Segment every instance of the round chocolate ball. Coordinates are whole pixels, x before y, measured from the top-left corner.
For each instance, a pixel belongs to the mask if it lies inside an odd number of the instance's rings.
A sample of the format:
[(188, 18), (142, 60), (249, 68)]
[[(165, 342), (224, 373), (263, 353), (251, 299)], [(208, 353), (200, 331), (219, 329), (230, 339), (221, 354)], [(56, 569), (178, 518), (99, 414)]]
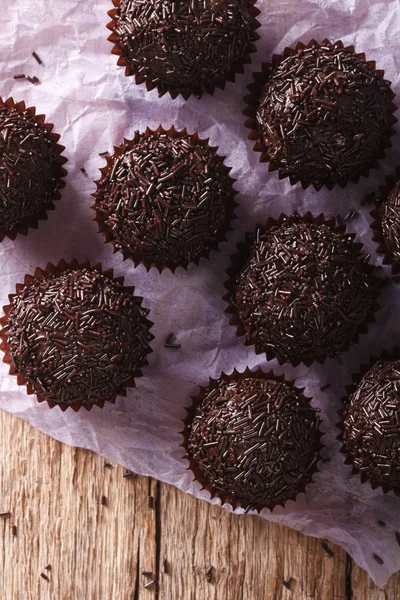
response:
[(173, 269), (180, 265), (185, 267), (191, 262), (196, 260), (217, 243), (220, 231), (231, 220), (234, 191), (228, 169), (214, 149), (194, 141), (191, 136), (171, 137), (165, 134), (153, 133), (149, 135), (136, 135), (134, 146), (130, 144), (118, 155), (113, 158), (106, 173), (98, 187), (95, 208), (114, 247), (138, 262), (142, 261), (149, 265), (154, 264), (160, 268), (167, 266)]
[(146, 318), (147, 311), (141, 308), (137, 298), (128, 292), (118, 283), (94, 270), (68, 270), (58, 275), (45, 275), (43, 279), (34, 279), (13, 297), (8, 319), (7, 334), (11, 358), (15, 368), (32, 386), (37, 395), (49, 401), (68, 405), (74, 403), (85, 404), (114, 399), (117, 394), (123, 392), (127, 384), (146, 362), (146, 355), (150, 352), (149, 343), (151, 336)]
[(386, 200), (382, 202), (379, 208), (379, 214), (381, 221), (383, 238), (384, 238), (386, 245), (395, 262), (400, 263), (400, 182), (397, 182)]
[(117, 12), (114, 31), (118, 37), (118, 45), (131, 73), (159, 89), (160, 95), (170, 91), (172, 95), (182, 94), (186, 98), (192, 94), (198, 97), (205, 91), (212, 93), (216, 85), (221, 85), (232, 73), (245, 57), (252, 35), (252, 21), (247, 0), (181, 0), (164, 2), (166, 0), (121, 0)]
[(318, 460), (320, 446), (319, 419), (302, 392), (292, 384), (272, 379), (246, 378), (230, 380), (220, 379), (215, 386), (207, 388), (188, 428), (187, 450), (195, 476), (206, 488), (234, 506), (262, 509), (284, 503), (304, 490), (306, 484), (310, 482)]
[(32, 109), (19, 110), (0, 103), (0, 230), (7, 232), (35, 217), (50, 206), (60, 184), (60, 160), (56, 144), (43, 124), (38, 122)]
[(355, 469), (360, 472), (363, 478), (368, 479), (374, 484), (383, 486), (386, 490), (393, 489), (400, 495), (400, 359), (394, 360), (379, 360), (362, 378), (355, 391), (347, 399), (343, 416), (344, 429), (343, 438), (344, 448)]
[(343, 185), (351, 178), (356, 179), (376, 156), (390, 132), (391, 94), (390, 84), (363, 59), (353, 51), (328, 43), (322, 46), (300, 49), (293, 55), (286, 58), (273, 69), (261, 95), (257, 113), (257, 120), (263, 146), (271, 161), (279, 168), (281, 175), (290, 177), (293, 183), (299, 181), (305, 184), (312, 184), (318, 189), (325, 185), (331, 187), (337, 183)]
[(231, 301), (234, 306), (248, 343), (256, 345), (257, 350), (277, 359), (282, 363), (289, 362), (296, 365), (302, 362), (309, 364), (315, 360), (322, 362), (328, 357), (335, 357), (347, 348), (356, 337), (361, 326), (365, 324), (373, 308), (374, 282), (367, 266), (368, 258), (352, 240), (349, 235), (339, 233), (326, 224), (305, 221), (300, 217), (287, 218), (265, 230), (258, 230), (249, 248), (249, 257), (236, 279)]

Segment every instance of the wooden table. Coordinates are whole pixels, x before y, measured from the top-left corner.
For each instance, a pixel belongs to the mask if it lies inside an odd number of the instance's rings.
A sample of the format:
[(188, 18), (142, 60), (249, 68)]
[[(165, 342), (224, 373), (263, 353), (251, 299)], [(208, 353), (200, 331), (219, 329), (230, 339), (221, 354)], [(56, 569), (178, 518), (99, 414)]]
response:
[(123, 478), (124, 469), (88, 451), (70, 448), (42, 434), (28, 424), (0, 411), (0, 512), (11, 514), (0, 516), (1, 545), (0, 560), (0, 599), (5, 600), (296, 600), (302, 599), (331, 600), (400, 600), (400, 573), (392, 577), (384, 592), (378, 589), (365, 573), (338, 547), (328, 544), (332, 557), (323, 548), (320, 541), (256, 517), (233, 515), (178, 491), (174, 487), (142, 477)]

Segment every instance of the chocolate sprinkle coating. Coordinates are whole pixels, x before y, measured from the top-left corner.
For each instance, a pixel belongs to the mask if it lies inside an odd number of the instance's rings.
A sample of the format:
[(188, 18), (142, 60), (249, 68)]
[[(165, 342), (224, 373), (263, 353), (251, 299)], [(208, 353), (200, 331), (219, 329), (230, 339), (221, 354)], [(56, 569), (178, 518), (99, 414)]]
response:
[(347, 399), (343, 416), (344, 429), (343, 436), (343, 445), (355, 469), (371, 481), (379, 485), (385, 485), (400, 493), (400, 360), (379, 360), (362, 378), (355, 391)]
[(204, 90), (210, 93), (227, 77), (246, 54), (248, 46), (252, 38), (251, 17), (247, 0), (163, 0), (121, 0), (120, 5), (117, 9), (115, 32), (119, 38), (118, 44), (132, 74), (138, 74), (158, 88), (161, 95), (169, 91), (180, 93), (187, 97), (192, 94), (200, 98)]
[(327, 43), (320, 47), (301, 48), (292, 56), (287, 57), (272, 71), (261, 96), (257, 113), (258, 128), (270, 159), (279, 169), (282, 176), (287, 175), (295, 180), (313, 184), (318, 189), (325, 185), (332, 186), (336, 183), (343, 185), (351, 178), (358, 176), (369, 163), (390, 133), (391, 93), (389, 84), (369, 64), (353, 51), (331, 43)]
[(7, 232), (27, 220), (36, 216), (44, 209), (50, 206), (59, 187), (60, 167), (60, 160), (57, 152), (56, 143), (44, 126), (35, 120), (34, 112), (30, 109), (25, 109), (21, 112), (15, 108), (10, 108), (3, 104), (0, 108), (0, 229)]
[(114, 399), (115, 395), (124, 391), (127, 383), (145, 362), (151, 336), (146, 318), (147, 311), (141, 308), (137, 298), (126, 292), (118, 282), (109, 279), (96, 271), (82, 270), (69, 270), (57, 275), (47, 275), (41, 280), (35, 279), (13, 298), (8, 319), (7, 334), (11, 357), (16, 371), (24, 376), (39, 396), (56, 403), (69, 404), (77, 402), (82, 404)]
[(397, 182), (386, 200), (382, 202), (379, 208), (379, 216), (381, 220), (382, 228), (382, 233), (388, 249), (395, 261), (400, 263), (400, 182)]
[(282, 363), (289, 362), (295, 365), (301, 362), (323, 361), (328, 357), (335, 357), (341, 352), (346, 350), (357, 334), (359, 328), (366, 320), (373, 307), (374, 282), (365, 269), (369, 256), (362, 253), (348, 235), (336, 232), (327, 225), (304, 221), (298, 216), (284, 218), (281, 222), (264, 231), (258, 229), (251, 245), (249, 259), (236, 279), (236, 287), (231, 300), (244, 327), (247, 342), (256, 344), (258, 350), (274, 356)]
[(174, 268), (179, 265), (186, 266), (210, 247), (227, 221), (228, 211), (235, 192), (223, 160), (213, 148), (196, 143), (187, 135), (174, 138), (162, 133), (152, 133), (148, 135), (136, 134), (134, 144), (125, 148), (120, 156), (114, 157), (105, 175), (98, 185), (95, 208), (106, 228), (116, 249), (133, 258), (138, 255), (153, 263)]
[(230, 381), (219, 379), (217, 387), (207, 389), (189, 428), (188, 450), (196, 465), (212, 488), (230, 495), (236, 500), (255, 508), (272, 507), (277, 504), (282, 504), (299, 493), (310, 480), (319, 459), (320, 436), (319, 431), (320, 420), (301, 391), (292, 384), (272, 379), (244, 378)]

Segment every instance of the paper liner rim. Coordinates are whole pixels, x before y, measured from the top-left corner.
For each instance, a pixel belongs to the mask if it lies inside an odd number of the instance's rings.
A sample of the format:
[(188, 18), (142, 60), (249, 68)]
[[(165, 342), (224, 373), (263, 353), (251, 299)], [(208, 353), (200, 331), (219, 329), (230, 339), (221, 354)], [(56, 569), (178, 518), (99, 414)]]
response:
[(58, 407), (64, 412), (69, 408), (77, 412), (83, 407), (89, 412), (95, 405), (102, 408), (106, 402), (115, 403), (117, 396), (126, 396), (126, 389), (136, 387), (135, 379), (143, 376), (142, 369), (149, 365), (146, 358), (140, 368), (133, 372), (130, 378), (122, 384), (122, 389), (114, 394), (108, 399), (100, 400), (87, 403), (82, 402), (64, 403), (53, 401), (35, 392), (33, 386), (24, 375), (16, 371), (14, 367), (7, 335), (8, 317), (13, 299), (23, 288), (34, 280), (40, 280), (50, 274), (61, 274), (68, 270), (75, 271), (85, 269), (92, 272), (96, 271), (105, 277), (119, 284), (124, 292), (134, 296), (136, 302), (143, 312), (145, 317), (144, 321), (148, 328), (148, 348), (145, 354), (148, 355), (154, 351), (149, 344), (155, 337), (149, 332), (154, 323), (147, 318), (150, 310), (141, 306), (144, 298), (134, 295), (135, 286), (124, 286), (124, 276), (114, 277), (114, 268), (104, 269), (100, 262), (93, 265), (89, 259), (79, 261), (75, 258), (69, 261), (62, 259), (56, 264), (49, 262), (44, 269), (37, 267), (34, 274), (25, 274), (24, 283), (16, 283), (16, 292), (9, 295), (9, 304), (3, 307), (4, 316), (0, 320), (0, 349), (4, 355), (2, 361), (9, 366), (9, 374), (17, 377), (18, 385), (25, 386), (28, 395), (35, 395), (38, 403), (46, 402), (50, 408)]
[(213, 96), (216, 89), (224, 90), (227, 82), (235, 82), (236, 74), (243, 74), (245, 65), (252, 63), (251, 54), (258, 52), (255, 44), (260, 38), (256, 30), (260, 28), (261, 24), (257, 19), (261, 12), (256, 6), (257, 0), (246, 0), (248, 5), (249, 13), (252, 18), (250, 24), (250, 39), (242, 57), (234, 64), (231, 70), (225, 77), (221, 78), (213, 84), (206, 90), (203, 86), (199, 95), (193, 92), (182, 90), (169, 90), (160, 85), (155, 83), (149, 78), (134, 71), (123, 55), (120, 44), (120, 37), (116, 32), (116, 27), (118, 23), (117, 17), (117, 11), (120, 5), (120, 0), (112, 0), (114, 7), (107, 13), (111, 20), (106, 27), (112, 32), (107, 39), (114, 45), (111, 53), (118, 56), (117, 65), (125, 68), (125, 77), (134, 76), (136, 85), (145, 84), (148, 92), (157, 89), (159, 98), (168, 93), (173, 101), (180, 95), (186, 102), (192, 95), (200, 100), (205, 93)]
[(0, 243), (7, 237), (14, 241), (18, 234), (27, 236), (30, 229), (38, 229), (40, 222), (48, 219), (48, 212), (56, 209), (54, 203), (62, 198), (60, 190), (65, 187), (65, 183), (64, 179), (67, 175), (67, 170), (62, 166), (69, 160), (62, 154), (66, 147), (58, 143), (61, 136), (53, 131), (54, 125), (45, 121), (46, 117), (44, 114), (36, 115), (36, 106), (26, 107), (25, 101), (15, 102), (12, 97), (4, 100), (0, 97), (0, 106), (4, 106), (10, 109), (15, 109), (22, 114), (26, 110), (32, 111), (32, 115), (31, 119), (43, 127), (49, 135), (54, 149), (58, 157), (56, 179), (58, 183), (57, 189), (53, 194), (48, 204), (39, 211), (36, 215), (23, 220), (23, 221), (9, 229), (0, 228)]
[(347, 394), (341, 397), (342, 408), (337, 413), (340, 420), (336, 423), (336, 427), (341, 433), (335, 438), (342, 443), (339, 452), (345, 456), (344, 464), (352, 466), (351, 474), (359, 477), (361, 484), (369, 483), (371, 487), (374, 491), (379, 488), (382, 490), (385, 495), (391, 491), (400, 498), (400, 488), (395, 488), (383, 482), (378, 482), (373, 480), (355, 466), (350, 454), (347, 450), (343, 439), (344, 427), (343, 415), (346, 407), (349, 403), (349, 398), (356, 390), (364, 375), (380, 360), (387, 360), (396, 359), (400, 360), (400, 347), (396, 346), (389, 351), (383, 349), (379, 356), (374, 355), (370, 355), (368, 362), (360, 364), (358, 372), (351, 375), (352, 383), (344, 387)]
[[(136, 132), (132, 140), (125, 139), (122, 145), (113, 148), (115, 153), (106, 157), (106, 165), (100, 169), (101, 177), (95, 181), (98, 190), (91, 195), (95, 198), (95, 202), (91, 207), (96, 213), (94, 220), (98, 226), (98, 233), (103, 236), (105, 244), (111, 244), (114, 248), (113, 253), (122, 253), (124, 261), (130, 259), (136, 267), (143, 263), (148, 273), (153, 267), (161, 273), (168, 269), (173, 273), (181, 266), (186, 271), (191, 263), (198, 266), (201, 258), (209, 259), (211, 251), (220, 251), (220, 246), (223, 242), (227, 242), (227, 234), (233, 230), (232, 222), (238, 218), (235, 211), (239, 204), (234, 200), (239, 192), (233, 188), (236, 181), (230, 175), (231, 168), (225, 164), (226, 157), (218, 154), (218, 147), (209, 145), (209, 138), (201, 139), (197, 131), (189, 136), (186, 128), (178, 130), (173, 126), (167, 130), (160, 124), (157, 129), (153, 130), (147, 127), (143, 134)], [(189, 261), (182, 261), (178, 263), (173, 263), (169, 261), (163, 262), (151, 258), (140, 252), (131, 252), (127, 249), (115, 249), (114, 238), (107, 225), (104, 216), (99, 210), (98, 198), (103, 186), (104, 180), (110, 172), (114, 159), (118, 158), (126, 151), (132, 150), (142, 135), (146, 137), (160, 134), (173, 138), (188, 138), (191, 142), (215, 152), (222, 161), (222, 167), (231, 185), (231, 195), (226, 206), (226, 214), (224, 223), (220, 228), (215, 238), (194, 258)]]
[(400, 275), (400, 262), (395, 259), (384, 238), (382, 226), (382, 219), (380, 213), (380, 208), (387, 200), (395, 185), (400, 179), (400, 165), (395, 167), (395, 172), (386, 176), (385, 185), (379, 187), (379, 195), (375, 202), (376, 204), (375, 208), (370, 212), (370, 216), (373, 218), (373, 222), (369, 225), (372, 232), (372, 240), (376, 243), (377, 247), (376, 250), (377, 254), (383, 256), (383, 265), (391, 265), (391, 273), (393, 277)]
[[(328, 356), (305, 360), (289, 361), (283, 359), (270, 350), (264, 350), (255, 342), (251, 342), (246, 339), (243, 325), (235, 307), (231, 301), (231, 297), (235, 290), (235, 279), (247, 261), (250, 247), (247, 239), (255, 232), (245, 232), (245, 241), (237, 242), (237, 252), (230, 256), (230, 265), (226, 271), (229, 278), (223, 284), (227, 291), (222, 298), (227, 304), (224, 312), (230, 316), (229, 324), (236, 328), (236, 337), (245, 339), (245, 346), (254, 346), (256, 355), (265, 354), (268, 361), (275, 360), (282, 366), (290, 364), (293, 368), (303, 364), (308, 368), (315, 362), (323, 365), (328, 358), (335, 358)], [(360, 242), (355, 241), (357, 235), (347, 231), (347, 226), (337, 217), (326, 218), (322, 212), (315, 218), (309, 210), (302, 215), (295, 211), (290, 216), (282, 212), (276, 220), (270, 216), (265, 224), (256, 223), (254, 230), (260, 229), (262, 233), (277, 225), (281, 225), (285, 220), (290, 222), (294, 219), (299, 218), (306, 223), (322, 224), (326, 225), (335, 233), (348, 236), (361, 255), (365, 246)], [(368, 333), (369, 325), (376, 322), (375, 314), (380, 308), (377, 302), (380, 290), (378, 286), (379, 278), (375, 275), (376, 267), (368, 262), (362, 263), (366, 274), (370, 276), (373, 287), (371, 308), (363, 322), (359, 326), (354, 336), (346, 348), (336, 355), (337, 358), (349, 350), (351, 346), (358, 343), (360, 335)]]
[[(243, 372), (238, 371), (234, 368), (232, 374), (221, 373), (218, 379), (209, 378), (209, 383), (205, 386), (201, 386), (198, 394), (191, 397), (191, 405), (185, 408), (187, 415), (182, 421), (184, 427), (180, 434), (185, 439), (181, 445), (186, 453), (182, 458), (190, 463), (186, 470), (191, 470), (195, 481), (201, 484), (201, 489), (210, 493), (211, 499), (218, 498), (222, 506), (226, 504), (230, 505), (234, 511), (240, 507), (246, 511), (255, 510), (259, 513), (265, 509), (272, 511), (280, 505), (283, 509), (289, 500), (296, 501), (298, 495), (306, 492), (307, 485), (315, 483), (313, 476), (320, 471), (319, 464), (322, 460), (321, 451), (325, 446), (320, 439), (326, 434), (320, 430), (322, 421), (319, 416), (318, 428), (316, 430), (316, 450), (318, 457), (306, 474), (307, 476), (301, 484), (296, 492), (283, 500), (257, 505), (246, 500), (215, 488), (208, 480), (197, 466), (197, 462), (190, 454), (188, 447), (189, 427), (208, 389), (217, 387), (220, 380), (231, 381), (242, 379), (258, 379), (273, 380), (286, 383), (296, 388), (302, 395), (311, 409), (313, 399), (304, 395), (304, 388), (297, 388), (295, 379), (288, 379), (285, 374), (276, 375), (272, 368), (266, 373), (259, 366), (255, 371), (251, 371), (247, 366)], [(318, 408), (316, 414), (321, 413)]]
[(386, 156), (386, 150), (392, 146), (390, 138), (396, 133), (393, 127), (397, 120), (393, 113), (398, 109), (397, 105), (393, 101), (396, 96), (392, 89), (390, 81), (384, 79), (384, 71), (376, 68), (375, 61), (366, 61), (365, 53), (355, 53), (360, 59), (365, 60), (372, 70), (381, 77), (388, 87), (387, 92), (388, 133), (365, 164), (356, 173), (351, 176), (324, 183), (320, 185), (293, 175), (282, 173), (281, 168), (270, 159), (256, 125), (256, 117), (260, 96), (272, 69), (276, 67), (285, 59), (296, 54), (298, 50), (313, 47), (319, 48), (325, 44), (330, 44), (345, 50), (355, 52), (354, 45), (346, 46), (339, 40), (332, 44), (328, 38), (319, 43), (312, 38), (307, 45), (299, 41), (294, 48), (286, 46), (282, 54), (274, 54), (271, 61), (262, 63), (260, 71), (253, 73), (254, 82), (247, 86), (249, 93), (244, 97), (245, 107), (243, 114), (247, 117), (244, 126), (251, 131), (247, 137), (251, 140), (256, 142), (253, 147), (254, 152), (260, 153), (260, 163), (269, 163), (269, 172), (278, 171), (279, 180), (289, 178), (290, 184), (294, 186), (300, 183), (304, 190), (311, 186), (317, 191), (325, 187), (330, 191), (337, 185), (343, 189), (349, 182), (358, 183), (361, 176), (368, 178), (370, 174), (370, 170), (378, 168), (378, 162)]

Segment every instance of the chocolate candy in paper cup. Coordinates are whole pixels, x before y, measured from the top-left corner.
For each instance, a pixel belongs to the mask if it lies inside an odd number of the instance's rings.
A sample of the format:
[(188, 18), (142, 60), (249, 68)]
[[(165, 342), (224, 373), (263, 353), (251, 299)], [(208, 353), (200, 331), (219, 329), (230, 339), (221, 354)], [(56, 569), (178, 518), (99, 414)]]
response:
[(123, 145), (115, 149), (114, 155), (107, 158), (107, 166), (101, 169), (102, 177), (97, 182), (94, 208), (100, 233), (104, 235), (106, 243), (112, 243), (115, 251), (121, 251), (125, 259), (130, 258), (136, 265), (143, 263), (148, 271), (155, 266), (160, 272), (168, 267), (173, 273), (178, 266), (186, 269), (191, 262), (198, 264), (201, 257), (208, 258), (211, 250), (218, 250), (219, 244), (224, 241), (235, 216), (234, 211), (237, 205), (234, 199), (237, 193), (233, 188), (234, 180), (229, 176), (230, 170), (224, 163), (224, 157), (219, 156), (216, 148), (210, 147), (207, 140), (201, 140), (198, 134), (189, 135), (186, 130), (178, 131), (173, 127), (167, 131), (161, 125), (155, 132), (148, 128), (144, 134), (136, 133), (133, 141), (125, 140)]
[(368, 263), (370, 257), (363, 252), (363, 245), (354, 241), (354, 234), (346, 233), (346, 227), (333, 219), (326, 220), (322, 214), (315, 218), (309, 212), (302, 216), (297, 213), (287, 216), (283, 214), (277, 220), (270, 218), (265, 225), (257, 225), (255, 233), (247, 234), (245, 243), (238, 244), (238, 253), (231, 257), (232, 266), (227, 271), (229, 278), (225, 285), (228, 292), (223, 298), (229, 303), (225, 312), (231, 315), (230, 324), (236, 327), (238, 337), (244, 337), (246, 346), (254, 345), (257, 354), (265, 353), (268, 360), (277, 359), (280, 364), (291, 363), (294, 367), (302, 363), (309, 366), (315, 361), (322, 363), (329, 357), (336, 358), (358, 340), (359, 334), (367, 332), (368, 324), (374, 320), (374, 313), (377, 309), (378, 279), (373, 275), (375, 268)]
[(371, 357), (369, 364), (361, 366), (358, 374), (353, 375), (353, 384), (346, 388), (348, 395), (342, 399), (343, 408), (340, 412), (341, 419), (338, 425), (341, 431), (339, 439), (342, 443), (341, 452), (346, 455), (345, 463), (352, 466), (352, 472), (359, 475), (362, 483), (369, 482), (373, 489), (381, 488), (385, 494), (391, 491), (400, 497), (400, 349), (396, 347), (389, 352), (384, 350), (380, 357)]
[(375, 61), (366, 61), (364, 53), (356, 53), (353, 46), (344, 47), (341, 41), (333, 43), (325, 39), (321, 44), (312, 39), (306, 46), (300, 42), (294, 48), (285, 48), (283, 55), (274, 55), (271, 63), (264, 63), (261, 72), (254, 74), (254, 82), (248, 86), (250, 93), (245, 99), (247, 106), (244, 113), (247, 117), (246, 125), (251, 131), (248, 138), (256, 142), (254, 150), (261, 153), (260, 162), (269, 162), (269, 171), (278, 170), (280, 178), (289, 177), (291, 184), (301, 183), (304, 189), (312, 184), (317, 191), (324, 186), (331, 190), (336, 184), (344, 187), (348, 181), (357, 182), (361, 175), (368, 176), (371, 168), (377, 168), (378, 159), (385, 157), (385, 149), (391, 146), (390, 137), (394, 135), (393, 125), (397, 120), (393, 114), (397, 107), (393, 102), (394, 96), (390, 82), (384, 79), (384, 72), (375, 69)]
[(210, 494), (233, 507), (260, 511), (265, 508), (273, 509), (277, 505), (284, 506), (288, 500), (295, 500), (298, 494), (304, 491), (316, 471), (322, 445), (318, 409), (312, 408), (310, 399), (304, 396), (303, 391), (282, 376), (276, 376), (273, 371), (265, 373), (260, 369), (254, 372), (247, 369), (243, 373), (234, 370), (231, 375), (222, 374), (217, 380), (210, 379), (208, 386), (201, 389), (199, 394), (192, 398), (192, 405), (188, 408), (183, 430), (185, 457), (195, 478)]
[(400, 165), (395, 170), (395, 174), (387, 176), (386, 181), (386, 185), (381, 188), (379, 197), (376, 202), (376, 208), (370, 213), (374, 220), (371, 226), (373, 233), (373, 240), (378, 244), (377, 253), (383, 256), (383, 264), (387, 264), (391, 265), (392, 275), (397, 277), (400, 273)]
[(55, 209), (53, 202), (61, 198), (59, 190), (65, 186), (63, 179), (67, 173), (63, 166), (68, 161), (62, 154), (64, 147), (57, 142), (61, 136), (53, 131), (53, 124), (46, 122), (45, 115), (36, 115), (36, 107), (26, 107), (23, 101), (17, 103), (11, 98), (4, 101), (0, 97), (0, 242), (6, 237), (14, 240), (18, 233), (27, 235), (29, 228), (37, 228), (40, 220), (47, 220), (47, 211)]
[(2, 340), (1, 348), (5, 354), (3, 361), (10, 365), (10, 374), (17, 376), (19, 385), (26, 385), (28, 394), (36, 394), (39, 402), (47, 401), (50, 408), (58, 406), (64, 411), (68, 408), (78, 411), (82, 407), (89, 410), (95, 405), (103, 407), (105, 402), (115, 402), (116, 395), (126, 395), (126, 387), (134, 387), (136, 378), (142, 375), (141, 369), (147, 364), (147, 355), (152, 351), (149, 344), (153, 337), (149, 330), (153, 324), (146, 318), (149, 311), (141, 306), (143, 299), (134, 295), (134, 287), (123, 287), (123, 277), (114, 278), (112, 269), (103, 271), (100, 263), (92, 267), (89, 261), (79, 262), (75, 259), (70, 262), (62, 260), (55, 266), (49, 263), (44, 270), (37, 268), (34, 275), (26, 275), (24, 284), (17, 284), (16, 294), (10, 295), (10, 304), (4, 308), (5, 316), (0, 320), (3, 327), (0, 333)]
[(244, 73), (244, 65), (251, 62), (250, 55), (256, 51), (254, 43), (259, 37), (255, 30), (261, 26), (256, 19), (260, 12), (254, 5), (256, 0), (167, 0), (148, 0), (144, 2), (136, 0), (113, 0), (115, 8), (108, 13), (112, 20), (107, 27), (112, 32), (108, 39), (114, 44), (112, 53), (118, 55), (118, 65), (125, 67), (125, 76), (134, 76), (137, 84), (145, 83), (148, 91), (157, 88), (160, 97), (168, 92), (174, 100), (180, 93), (186, 101), (191, 95), (201, 98), (204, 92), (213, 94), (216, 87), (224, 89), (226, 81), (235, 81), (235, 73)]

